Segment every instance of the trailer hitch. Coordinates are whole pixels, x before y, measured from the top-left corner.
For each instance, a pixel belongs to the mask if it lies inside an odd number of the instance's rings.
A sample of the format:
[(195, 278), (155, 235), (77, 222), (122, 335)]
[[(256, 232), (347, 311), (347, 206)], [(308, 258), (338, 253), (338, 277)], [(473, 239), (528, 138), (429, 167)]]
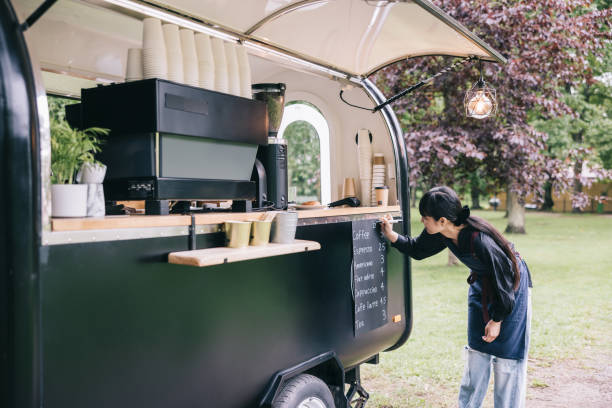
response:
[[(347, 400), (351, 408), (364, 408), (369, 398), (369, 393), (363, 388), (358, 380), (354, 380), (351, 384), (347, 394)], [(358, 397), (354, 399), (356, 393)]]

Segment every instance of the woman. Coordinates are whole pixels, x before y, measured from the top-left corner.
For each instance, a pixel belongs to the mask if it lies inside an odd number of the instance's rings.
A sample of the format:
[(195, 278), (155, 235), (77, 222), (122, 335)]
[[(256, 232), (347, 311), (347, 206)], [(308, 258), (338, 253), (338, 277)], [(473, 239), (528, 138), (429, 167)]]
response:
[(428, 257), (448, 248), (470, 269), (468, 303), (468, 344), (465, 348), (466, 364), (459, 394), (459, 408), (481, 407), (487, 389), (492, 365), (494, 374), (494, 394), (495, 408), (510, 408), (525, 407), (526, 371), (530, 324), (530, 295), (531, 279), (527, 266), (513, 247), (492, 225), (479, 217), (471, 216), (468, 206), (462, 207), (457, 195), (449, 186), (431, 188), (420, 200), (419, 209), (425, 228), (417, 238), (405, 237), (393, 232), (390, 215), (380, 219), (382, 231), (394, 247), (418, 260)]

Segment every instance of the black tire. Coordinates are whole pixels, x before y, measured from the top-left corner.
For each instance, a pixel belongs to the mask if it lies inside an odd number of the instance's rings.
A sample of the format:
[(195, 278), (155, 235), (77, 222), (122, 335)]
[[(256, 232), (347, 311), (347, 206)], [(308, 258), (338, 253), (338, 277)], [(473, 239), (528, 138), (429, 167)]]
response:
[(307, 374), (301, 374), (284, 384), (278, 395), (275, 399), (272, 405), (273, 408), (295, 408), (310, 398), (315, 398), (322, 402), (326, 408), (335, 408), (334, 400), (331, 391), (325, 383), (317, 377)]

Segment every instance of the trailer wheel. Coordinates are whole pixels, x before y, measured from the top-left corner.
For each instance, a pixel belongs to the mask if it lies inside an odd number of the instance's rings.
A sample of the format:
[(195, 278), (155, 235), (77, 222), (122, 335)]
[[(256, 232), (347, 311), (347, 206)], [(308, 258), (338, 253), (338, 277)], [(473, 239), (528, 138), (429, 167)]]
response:
[(325, 383), (317, 377), (307, 374), (302, 374), (285, 383), (275, 399), (272, 408), (334, 408), (335, 406), (333, 397), (331, 391)]

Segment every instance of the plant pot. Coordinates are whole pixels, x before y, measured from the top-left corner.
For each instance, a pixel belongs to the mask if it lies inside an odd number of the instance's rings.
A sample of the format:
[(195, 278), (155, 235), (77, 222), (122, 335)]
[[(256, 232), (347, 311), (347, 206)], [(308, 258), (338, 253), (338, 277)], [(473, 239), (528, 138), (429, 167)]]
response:
[(81, 167), (77, 175), (76, 179), (77, 183), (88, 184), (98, 184), (103, 183), (107, 167), (103, 164), (91, 163), (84, 163)]
[(87, 217), (87, 192), (88, 186), (85, 184), (54, 184), (52, 187), (52, 217)]

